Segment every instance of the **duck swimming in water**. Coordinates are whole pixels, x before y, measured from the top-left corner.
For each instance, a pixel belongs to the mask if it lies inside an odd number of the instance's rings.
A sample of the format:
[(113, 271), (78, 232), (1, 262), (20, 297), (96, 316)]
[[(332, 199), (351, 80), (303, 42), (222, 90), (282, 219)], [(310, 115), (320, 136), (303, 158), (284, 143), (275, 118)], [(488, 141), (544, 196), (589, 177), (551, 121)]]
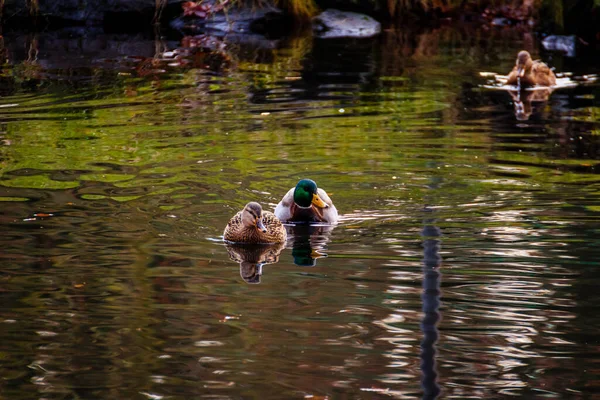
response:
[(290, 189), (275, 208), (275, 215), (283, 222), (321, 222), (331, 224), (335, 224), (338, 220), (338, 212), (331, 199), (323, 189), (317, 187), (316, 183), (312, 180), (308, 179), (302, 179), (297, 183), (296, 187)]
[(229, 221), (223, 233), (224, 240), (233, 243), (256, 244), (264, 244), (281, 243), (286, 241), (287, 235), (285, 228), (277, 217), (272, 213), (267, 211), (263, 211), (261, 205), (255, 202), (250, 202)]
[(556, 77), (552, 70), (547, 65), (540, 61), (533, 61), (529, 52), (523, 50), (518, 53), (515, 66), (508, 76), (506, 84), (510, 85), (519, 86), (522, 88), (539, 85), (540, 86), (552, 86), (556, 85)]

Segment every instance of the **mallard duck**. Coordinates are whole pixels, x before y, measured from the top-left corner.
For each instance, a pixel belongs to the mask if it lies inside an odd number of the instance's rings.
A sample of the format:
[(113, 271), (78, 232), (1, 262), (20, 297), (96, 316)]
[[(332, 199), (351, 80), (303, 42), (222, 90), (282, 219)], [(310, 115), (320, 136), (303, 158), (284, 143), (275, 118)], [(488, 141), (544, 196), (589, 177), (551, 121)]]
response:
[(322, 222), (332, 224), (336, 223), (338, 219), (338, 212), (332, 201), (324, 190), (317, 187), (316, 183), (312, 180), (308, 179), (302, 179), (297, 184), (295, 188), (291, 188), (275, 208), (275, 215), (283, 222)]
[(285, 228), (277, 217), (272, 213), (267, 211), (263, 211), (261, 205), (255, 202), (250, 202), (229, 221), (223, 233), (224, 240), (233, 243), (260, 244), (281, 243), (286, 241), (287, 235)]
[(552, 86), (556, 84), (556, 77), (552, 70), (547, 65), (540, 61), (533, 61), (529, 52), (523, 50), (518, 53), (515, 66), (508, 76), (506, 84), (511, 85), (520, 85), (521, 88), (538, 85), (543, 86)]

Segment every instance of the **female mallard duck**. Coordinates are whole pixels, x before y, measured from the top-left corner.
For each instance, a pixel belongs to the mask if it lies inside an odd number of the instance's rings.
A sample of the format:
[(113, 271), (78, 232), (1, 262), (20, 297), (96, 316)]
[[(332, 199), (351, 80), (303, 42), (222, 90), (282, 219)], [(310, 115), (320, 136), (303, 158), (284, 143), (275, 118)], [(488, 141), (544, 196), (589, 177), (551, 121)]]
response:
[(261, 205), (255, 202), (250, 202), (229, 221), (223, 233), (224, 240), (233, 243), (258, 244), (262, 244), (281, 243), (286, 241), (287, 235), (285, 228), (277, 217), (272, 212), (263, 211)]
[(519, 52), (516, 61), (516, 65), (508, 76), (507, 81), (507, 85), (520, 85), (521, 88), (538, 85), (543, 86), (552, 86), (556, 84), (556, 77), (552, 70), (547, 65), (540, 61), (533, 61), (529, 52), (523, 50)]
[(295, 188), (291, 188), (275, 208), (275, 214), (282, 222), (322, 222), (332, 224), (336, 223), (338, 219), (338, 212), (332, 201), (324, 190), (317, 187), (316, 183), (309, 179), (303, 179), (298, 182)]

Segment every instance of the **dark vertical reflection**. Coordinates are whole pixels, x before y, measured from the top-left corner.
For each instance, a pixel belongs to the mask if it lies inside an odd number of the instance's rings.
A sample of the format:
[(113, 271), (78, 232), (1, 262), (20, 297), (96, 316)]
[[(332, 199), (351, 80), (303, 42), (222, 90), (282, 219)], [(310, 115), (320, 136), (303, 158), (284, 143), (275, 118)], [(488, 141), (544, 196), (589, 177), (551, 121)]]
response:
[(297, 225), (288, 225), (286, 228), (288, 235), (288, 240), (291, 244), (293, 261), (295, 265), (303, 267), (311, 267), (316, 266), (318, 258), (323, 258), (328, 256), (325, 250), (330, 238), (331, 231), (333, 230), (333, 226), (320, 226), (299, 224)]
[[(433, 209), (426, 206), (425, 211), (424, 225), (422, 230), (423, 244), (423, 281), (422, 304), (423, 318), (421, 324), (421, 329), (423, 333), (423, 338), (421, 342), (421, 360), (423, 399), (436, 399), (440, 393), (440, 389), (437, 383), (437, 375), (435, 358), (436, 354), (435, 344), (437, 343), (439, 335), (437, 325), (440, 319), (439, 309), (440, 305), (440, 276), (439, 268), (441, 264), (440, 247), (440, 240), (438, 239), (441, 235), (440, 229), (436, 226), (433, 216)], [(433, 189), (438, 185), (434, 183), (429, 187)]]
[(227, 244), (226, 247), (231, 260), (240, 263), (240, 275), (245, 282), (249, 284), (260, 284), (264, 265), (277, 263), (279, 260), (279, 256), (284, 247), (283, 243), (268, 245), (254, 245), (232, 244)]

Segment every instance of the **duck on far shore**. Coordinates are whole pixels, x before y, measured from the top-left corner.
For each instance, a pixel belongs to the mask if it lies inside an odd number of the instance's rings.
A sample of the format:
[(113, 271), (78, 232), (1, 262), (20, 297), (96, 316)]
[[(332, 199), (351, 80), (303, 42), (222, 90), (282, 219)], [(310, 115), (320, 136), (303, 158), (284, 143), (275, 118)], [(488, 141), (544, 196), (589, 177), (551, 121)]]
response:
[(277, 217), (283, 222), (319, 222), (333, 224), (337, 223), (338, 219), (338, 212), (332, 201), (326, 192), (322, 189), (317, 187), (316, 183), (310, 179), (301, 179), (294, 188), (291, 188), (277, 205), (274, 212)]
[(533, 61), (529, 52), (523, 50), (518, 53), (515, 66), (508, 76), (506, 84), (511, 85), (518, 86), (521, 88), (529, 87), (538, 85), (541, 86), (552, 86), (556, 85), (556, 77), (552, 70), (547, 65), (540, 61)]

